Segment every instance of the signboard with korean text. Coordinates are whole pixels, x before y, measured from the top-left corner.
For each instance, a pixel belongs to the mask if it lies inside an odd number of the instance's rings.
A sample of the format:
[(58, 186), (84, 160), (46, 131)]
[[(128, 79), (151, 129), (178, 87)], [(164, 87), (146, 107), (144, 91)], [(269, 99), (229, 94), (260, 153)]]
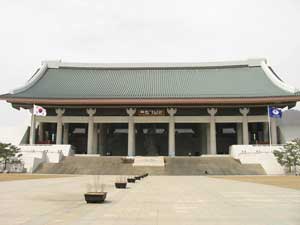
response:
[(164, 109), (137, 109), (137, 111), (136, 115), (139, 116), (166, 116), (166, 110)]

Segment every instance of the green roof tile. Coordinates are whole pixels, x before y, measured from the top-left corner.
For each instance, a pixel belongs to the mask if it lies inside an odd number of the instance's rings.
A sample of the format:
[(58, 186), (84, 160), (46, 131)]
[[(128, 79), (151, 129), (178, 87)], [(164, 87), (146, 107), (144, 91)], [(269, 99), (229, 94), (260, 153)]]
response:
[(204, 98), (227, 97), (255, 97), (278, 96), (288, 96), (296, 94), (276, 86), (259, 66), (253, 67), (243, 66), (245, 67), (198, 68), (97, 68), (49, 68), (36, 83), (23, 91), (13, 94), (12, 97), (33, 98)]

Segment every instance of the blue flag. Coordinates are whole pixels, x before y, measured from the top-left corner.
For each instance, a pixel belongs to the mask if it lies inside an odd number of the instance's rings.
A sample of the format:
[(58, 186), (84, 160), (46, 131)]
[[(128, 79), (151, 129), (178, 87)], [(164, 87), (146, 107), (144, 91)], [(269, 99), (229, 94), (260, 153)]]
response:
[(268, 107), (268, 112), (270, 117), (275, 118), (281, 118), (282, 116), (282, 110), (274, 107)]

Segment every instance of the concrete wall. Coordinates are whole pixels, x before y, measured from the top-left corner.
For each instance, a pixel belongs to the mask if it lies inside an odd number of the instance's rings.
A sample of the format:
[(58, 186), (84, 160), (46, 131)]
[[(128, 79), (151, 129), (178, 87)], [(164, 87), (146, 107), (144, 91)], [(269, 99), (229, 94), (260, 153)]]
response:
[(42, 163), (48, 162), (53, 163), (60, 163), (64, 156), (68, 156), (73, 154), (73, 151), (71, 145), (19, 145), (18, 148), (20, 148), (20, 152), (17, 154), (21, 154), (21, 160), (24, 164), (24, 168), (25, 168), (27, 172), (31, 173), (35, 171), (38, 166)]
[(271, 146), (267, 145), (232, 145), (230, 148), (230, 155), (234, 158), (239, 160), (243, 164), (261, 164), (265, 171), (268, 175), (281, 175), (285, 173), (285, 169), (278, 163), (273, 153), (274, 150), (280, 150), (282, 146), (278, 145), (273, 145)]
[(298, 110), (287, 110), (283, 112), (283, 115), (281, 119), (278, 119), (279, 137), (280, 143), (283, 144), (296, 138), (300, 138), (300, 111)]
[(286, 144), (284, 143), (294, 140), (292, 139), (300, 138), (300, 125), (281, 125), (279, 128), (279, 140), (281, 144)]

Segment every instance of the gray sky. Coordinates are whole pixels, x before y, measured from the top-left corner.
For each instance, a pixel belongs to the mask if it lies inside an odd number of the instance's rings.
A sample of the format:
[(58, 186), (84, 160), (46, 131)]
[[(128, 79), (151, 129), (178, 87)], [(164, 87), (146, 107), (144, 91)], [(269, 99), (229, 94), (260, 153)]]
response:
[[(300, 0), (208, 0), (204, 1), (198, 0), (193, 1), (185, 0), (180, 1), (172, 0), (117, 0), (79, 0), (75, 1), (67, 0), (1, 0), (0, 7), (0, 62), (1, 66), (0, 85), (0, 93), (3, 94), (25, 83), (39, 66), (41, 61), (47, 59), (60, 59), (64, 61), (89, 62), (196, 62), (226, 60), (241, 60), (249, 58), (263, 57), (267, 58), (269, 63), (281, 77), (286, 82), (296, 87), (300, 87), (299, 67), (300, 57)], [(4, 102), (0, 102), (0, 141), (17, 143), (25, 132), (25, 128), (29, 123), (29, 114), (25, 111), (19, 111), (12, 109), (10, 105)]]

